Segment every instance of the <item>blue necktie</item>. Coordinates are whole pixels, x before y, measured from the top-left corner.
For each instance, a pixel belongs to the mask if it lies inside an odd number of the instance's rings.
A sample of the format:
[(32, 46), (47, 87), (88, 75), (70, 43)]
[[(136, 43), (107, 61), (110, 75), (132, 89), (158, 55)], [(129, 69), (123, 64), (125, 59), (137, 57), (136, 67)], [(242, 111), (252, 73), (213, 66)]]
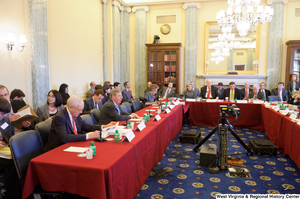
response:
[(120, 111), (118, 105), (116, 105), (117, 111), (118, 109), (118, 114), (120, 114)]

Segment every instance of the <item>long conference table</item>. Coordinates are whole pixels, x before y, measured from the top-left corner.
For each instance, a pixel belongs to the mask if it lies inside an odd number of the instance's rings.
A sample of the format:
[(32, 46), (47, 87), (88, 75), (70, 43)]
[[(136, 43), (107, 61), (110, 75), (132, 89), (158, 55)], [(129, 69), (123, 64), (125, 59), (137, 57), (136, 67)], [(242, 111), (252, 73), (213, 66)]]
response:
[[(67, 143), (41, 155), (31, 160), (28, 168), (23, 191), (23, 196), (24, 199), (32, 193), (35, 186), (40, 183), (43, 189), (50, 191), (64, 191), (70, 193), (76, 194), (93, 199), (106, 198), (114, 199), (119, 198), (134, 198), (143, 185), (149, 175), (151, 170), (163, 156), (163, 154), (168, 145), (182, 129), (183, 116), (189, 109), (190, 121), (190, 125), (195, 126), (216, 126), (217, 122), (220, 117), (219, 112), (219, 105), (231, 105), (231, 102), (206, 102), (186, 102), (186, 104), (177, 106), (168, 114), (162, 112), (160, 121), (148, 121), (144, 130), (140, 132), (134, 130), (135, 136), (131, 143), (127, 142), (95, 142), (97, 149), (97, 154), (91, 161), (84, 158), (77, 157), (77, 153), (66, 152), (62, 151), (70, 146), (86, 147), (89, 146), (91, 141)], [(231, 123), (234, 127), (258, 129), (265, 132), (278, 149), (289, 156), (297, 165), (300, 169), (300, 146), (297, 142), (300, 138), (300, 127), (297, 123), (292, 122), (290, 118), (260, 104), (246, 103), (248, 104), (236, 104), (241, 110), (241, 114), (235, 122)], [(136, 113), (141, 116), (149, 110), (144, 108)]]

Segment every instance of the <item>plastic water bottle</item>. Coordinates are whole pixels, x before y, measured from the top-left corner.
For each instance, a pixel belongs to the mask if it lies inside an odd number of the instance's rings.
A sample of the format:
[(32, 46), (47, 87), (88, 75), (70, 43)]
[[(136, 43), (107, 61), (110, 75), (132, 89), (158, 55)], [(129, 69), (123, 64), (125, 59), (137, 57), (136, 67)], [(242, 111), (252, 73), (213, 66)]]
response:
[(182, 100), (185, 100), (185, 96), (184, 97), (183, 95)]
[(235, 98), (235, 103), (237, 103), (237, 98)]
[(203, 100), (203, 98), (201, 96), (200, 99), (201, 103)]
[(88, 148), (86, 152), (86, 159), (92, 159), (93, 157), (93, 149), (89, 148)]
[(119, 141), (120, 139), (120, 135), (117, 129), (114, 134), (114, 141)]
[(131, 123), (129, 121), (127, 124), (127, 129), (131, 129)]
[(148, 112), (147, 115), (147, 121), (150, 121), (150, 116)]
[(93, 156), (97, 155), (96, 154), (96, 145), (95, 147), (94, 142), (91, 142), (91, 146), (89, 148), (93, 150)]
[(157, 113), (160, 114), (161, 114), (161, 107), (159, 107)]

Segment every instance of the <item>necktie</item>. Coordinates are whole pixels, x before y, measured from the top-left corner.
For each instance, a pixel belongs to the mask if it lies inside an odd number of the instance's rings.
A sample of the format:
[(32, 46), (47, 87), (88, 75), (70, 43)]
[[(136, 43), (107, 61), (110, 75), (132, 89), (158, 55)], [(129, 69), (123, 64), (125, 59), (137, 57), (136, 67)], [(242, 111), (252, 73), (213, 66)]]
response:
[(210, 89), (208, 89), (207, 98), (208, 99), (210, 99)]
[(280, 89), (278, 92), (278, 96), (280, 96), (280, 91), (281, 93)]
[(78, 134), (76, 130), (75, 121), (75, 117), (72, 117), (73, 127), (73, 131), (76, 136)]
[(99, 108), (97, 107), (97, 103), (95, 103), (94, 106), (95, 109)]
[(131, 100), (133, 100), (129, 90), (128, 91), (129, 95)]
[(246, 94), (245, 98), (248, 98), (248, 90), (246, 88)]
[(234, 98), (233, 90), (230, 90), (231, 93), (230, 100), (233, 100)]
[(120, 113), (120, 111), (118, 105), (116, 105), (116, 106), (118, 113), (119, 115)]
[(167, 98), (169, 93), (169, 89), (168, 88), (166, 94), (165, 98)]
[(219, 95), (221, 95), (221, 90), (219, 90)]

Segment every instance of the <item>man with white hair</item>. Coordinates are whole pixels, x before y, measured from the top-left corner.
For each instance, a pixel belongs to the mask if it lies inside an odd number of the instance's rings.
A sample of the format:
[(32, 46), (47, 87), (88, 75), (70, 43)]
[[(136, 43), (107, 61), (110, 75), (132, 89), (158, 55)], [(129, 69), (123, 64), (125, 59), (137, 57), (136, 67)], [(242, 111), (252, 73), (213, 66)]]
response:
[(204, 86), (201, 88), (200, 97), (202, 97), (204, 99), (216, 99), (218, 96), (218, 91), (216, 87), (212, 86), (212, 80), (208, 79), (206, 81), (206, 86)]
[(263, 92), (259, 92), (259, 86), (257, 85), (253, 85), (253, 89), (249, 94), (247, 98), (248, 101), (250, 99), (252, 101), (257, 100), (261, 100), (265, 101), (266, 99), (266, 97), (265, 97)]
[[(97, 124), (91, 125), (84, 122), (79, 115), (82, 111), (84, 107), (84, 102), (79, 96), (73, 95), (68, 99), (67, 103), (67, 107), (58, 112), (53, 118), (49, 136), (48, 137), (48, 141), (46, 145), (46, 151), (53, 149), (65, 143), (71, 142), (82, 141), (98, 138), (100, 137), (100, 129), (115, 125), (117, 123), (113, 122), (106, 125), (101, 126)], [(84, 134), (83, 131), (91, 133)]]

